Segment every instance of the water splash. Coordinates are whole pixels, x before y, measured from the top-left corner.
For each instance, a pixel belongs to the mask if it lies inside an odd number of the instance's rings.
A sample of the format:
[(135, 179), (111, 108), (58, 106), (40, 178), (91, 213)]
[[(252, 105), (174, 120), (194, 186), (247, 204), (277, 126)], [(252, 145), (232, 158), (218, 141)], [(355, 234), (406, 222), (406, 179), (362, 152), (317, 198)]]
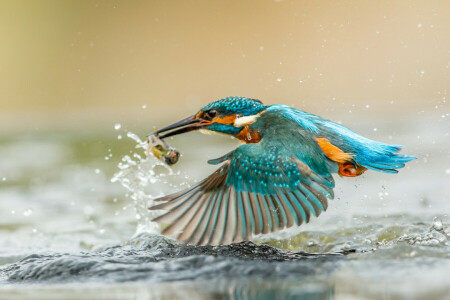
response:
[(447, 232), (447, 229), (439, 217), (435, 217), (431, 225), (425, 227), (421, 226), (421, 230), (417, 230), (417, 229), (412, 232), (408, 232), (412, 228), (404, 228), (403, 230), (404, 232), (397, 238), (395, 238), (390, 241), (382, 241), (378, 243), (378, 247), (389, 247), (406, 243), (410, 245), (417, 246), (429, 246), (434, 247), (445, 248), (450, 245), (450, 236)]
[[(144, 232), (151, 233), (155, 233), (159, 232), (159, 225), (150, 220), (160, 212), (149, 211), (148, 207), (152, 205), (154, 199), (167, 193), (168, 188), (172, 192), (179, 190), (182, 186), (186, 185), (187, 176), (182, 176), (180, 172), (174, 172), (172, 168), (163, 163), (147, 151), (147, 143), (143, 141), (135, 134), (131, 132), (127, 132), (126, 136), (136, 142), (135, 152), (130, 155), (124, 155), (121, 161), (118, 165), (119, 171), (115, 173), (110, 182), (118, 182), (129, 192), (125, 195), (133, 201), (125, 209), (131, 206), (136, 210), (136, 217), (138, 224), (136, 235)], [(178, 183), (176, 179), (185, 179)]]

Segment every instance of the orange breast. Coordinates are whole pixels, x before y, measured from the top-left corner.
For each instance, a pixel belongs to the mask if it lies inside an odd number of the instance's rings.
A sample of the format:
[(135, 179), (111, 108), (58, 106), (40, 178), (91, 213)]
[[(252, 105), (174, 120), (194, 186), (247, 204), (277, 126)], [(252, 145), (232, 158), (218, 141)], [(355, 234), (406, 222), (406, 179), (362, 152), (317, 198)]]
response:
[(245, 142), (246, 143), (256, 143), (260, 142), (261, 138), (258, 131), (256, 130), (252, 130), (249, 126), (245, 126), (235, 137)]

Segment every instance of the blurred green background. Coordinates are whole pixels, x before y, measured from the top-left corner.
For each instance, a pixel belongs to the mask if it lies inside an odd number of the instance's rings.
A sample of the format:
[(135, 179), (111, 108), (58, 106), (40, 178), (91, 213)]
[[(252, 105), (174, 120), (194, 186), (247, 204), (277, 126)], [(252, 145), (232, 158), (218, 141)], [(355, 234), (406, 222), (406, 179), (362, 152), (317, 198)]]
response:
[(446, 104), (445, 95), (449, 86), (450, 6), (449, 1), (215, 1), (10, 1), (0, 0), (0, 123), (3, 133), (49, 129), (111, 128), (112, 121), (128, 120), (138, 127), (175, 120), (196, 111), (202, 105), (212, 100), (232, 95), (257, 98), (266, 103), (284, 103), (332, 118), (333, 111), (362, 111), (370, 106), (373, 111), (395, 113), (415, 113)]

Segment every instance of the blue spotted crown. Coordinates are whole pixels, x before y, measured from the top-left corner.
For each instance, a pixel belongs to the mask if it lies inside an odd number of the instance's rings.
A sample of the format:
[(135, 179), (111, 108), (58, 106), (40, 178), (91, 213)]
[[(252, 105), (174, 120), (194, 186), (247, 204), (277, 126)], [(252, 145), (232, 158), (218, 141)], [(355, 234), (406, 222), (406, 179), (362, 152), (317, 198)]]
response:
[(259, 113), (268, 108), (268, 106), (263, 104), (260, 100), (253, 99), (242, 97), (227, 97), (222, 99), (212, 102), (204, 106), (201, 110), (206, 111), (213, 109), (219, 113), (224, 115), (237, 114), (239, 113), (243, 116), (254, 115)]

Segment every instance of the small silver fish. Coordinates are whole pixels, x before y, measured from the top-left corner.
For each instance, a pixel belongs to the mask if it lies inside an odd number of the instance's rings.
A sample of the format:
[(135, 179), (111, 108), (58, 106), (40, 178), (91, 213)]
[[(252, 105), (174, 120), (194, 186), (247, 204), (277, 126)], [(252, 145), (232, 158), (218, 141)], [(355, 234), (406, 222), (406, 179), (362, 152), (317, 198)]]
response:
[(168, 165), (171, 166), (177, 163), (180, 156), (180, 152), (174, 148), (169, 146), (164, 140), (160, 139), (157, 134), (151, 134), (147, 137), (148, 149), (148, 153), (152, 153), (155, 157), (164, 162)]

